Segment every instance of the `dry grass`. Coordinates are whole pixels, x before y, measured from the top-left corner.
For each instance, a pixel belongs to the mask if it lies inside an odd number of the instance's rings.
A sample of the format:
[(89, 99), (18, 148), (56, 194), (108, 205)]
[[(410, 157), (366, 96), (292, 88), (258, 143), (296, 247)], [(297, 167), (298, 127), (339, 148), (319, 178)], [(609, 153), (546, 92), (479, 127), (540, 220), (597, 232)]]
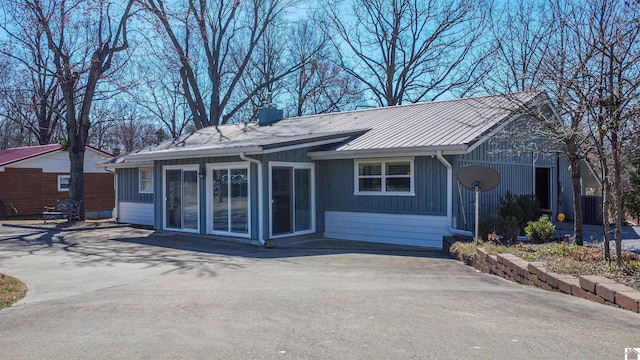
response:
[[(519, 244), (508, 247), (491, 243), (480, 243), (487, 254), (512, 253), (528, 261), (546, 262), (546, 268), (550, 271), (563, 274), (582, 275), (600, 275), (610, 278), (640, 291), (640, 256), (630, 252), (623, 252), (622, 263), (618, 264), (614, 254), (611, 261), (605, 261), (602, 248), (593, 246), (578, 246), (562, 242), (563, 243), (531, 244)], [(467, 264), (471, 264), (475, 253), (475, 245), (471, 243), (454, 243), (449, 251)]]
[(529, 261), (546, 261), (546, 267), (551, 271), (564, 274), (581, 275), (601, 275), (636, 289), (640, 291), (640, 256), (630, 252), (622, 252), (622, 260), (619, 265), (613, 253), (611, 261), (605, 260), (602, 248), (594, 246), (579, 246), (562, 243), (552, 243), (539, 245), (520, 245), (513, 247), (511, 252)]
[(10, 306), (25, 296), (27, 292), (27, 286), (19, 280), (10, 276), (0, 273), (0, 310)]

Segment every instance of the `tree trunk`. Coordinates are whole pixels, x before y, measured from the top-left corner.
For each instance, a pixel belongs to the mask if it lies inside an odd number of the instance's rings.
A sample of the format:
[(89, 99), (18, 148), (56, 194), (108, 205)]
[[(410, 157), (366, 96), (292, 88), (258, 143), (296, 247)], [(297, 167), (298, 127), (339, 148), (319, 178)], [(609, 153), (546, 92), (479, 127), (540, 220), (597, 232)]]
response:
[(84, 172), (84, 162), (85, 148), (84, 144), (80, 145), (80, 141), (76, 139), (72, 140), (76, 144), (71, 145), (72, 141), (69, 138), (69, 155), (71, 172), (70, 170), (69, 195), (70, 198), (77, 201), (81, 201), (79, 217), (80, 222), (85, 220), (85, 205), (83, 200), (85, 199), (84, 195), (85, 191)]
[[(624, 219), (624, 213), (622, 177), (621, 172), (622, 165), (620, 159), (620, 153), (618, 141), (617, 131), (611, 135), (611, 143), (614, 166), (614, 180), (615, 202), (615, 233), (616, 259), (618, 264), (622, 264), (622, 252), (621, 248), (622, 234), (622, 226)], [(618, 118), (618, 124), (621, 122)]]
[(611, 261), (610, 252), (610, 240), (609, 233), (610, 229), (609, 218), (609, 209), (610, 205), (609, 194), (610, 188), (609, 181), (608, 166), (606, 165), (606, 161), (602, 161), (603, 171), (603, 180), (602, 191), (603, 195), (602, 200), (602, 212), (603, 230), (604, 242), (603, 247), (604, 253), (604, 257), (607, 261)]
[(570, 168), (572, 187), (573, 195), (574, 217), (574, 236), (576, 245), (583, 246), (583, 224), (582, 201), (581, 172), (581, 159), (576, 156), (570, 156)]

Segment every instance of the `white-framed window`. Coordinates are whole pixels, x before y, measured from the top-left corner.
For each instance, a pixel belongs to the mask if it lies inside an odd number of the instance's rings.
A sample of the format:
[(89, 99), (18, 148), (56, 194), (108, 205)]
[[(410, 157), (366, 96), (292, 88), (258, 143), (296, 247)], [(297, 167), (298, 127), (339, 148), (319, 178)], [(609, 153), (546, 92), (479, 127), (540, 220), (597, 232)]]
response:
[(57, 180), (57, 188), (58, 192), (69, 191), (70, 175), (58, 175)]
[(415, 195), (414, 190), (414, 158), (398, 158), (396, 159), (386, 159), (354, 160), (355, 179), (354, 190), (354, 195), (392, 195), (411, 196)]
[(152, 166), (147, 168), (139, 168), (139, 193), (153, 193), (153, 170)]

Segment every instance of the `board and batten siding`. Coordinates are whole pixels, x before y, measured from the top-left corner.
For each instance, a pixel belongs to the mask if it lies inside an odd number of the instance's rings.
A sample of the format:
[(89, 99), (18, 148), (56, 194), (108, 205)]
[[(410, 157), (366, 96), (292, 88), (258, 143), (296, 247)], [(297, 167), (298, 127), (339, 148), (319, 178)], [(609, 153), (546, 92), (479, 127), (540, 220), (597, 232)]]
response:
[(328, 211), (325, 213), (326, 229), (324, 234), (326, 238), (399, 244), (435, 248), (442, 248), (442, 237), (448, 234), (446, 216), (418, 215), (391, 214), (375, 213)]
[[(121, 201), (143, 203), (153, 203), (154, 199), (154, 193), (139, 193), (139, 168), (122, 168), (116, 170), (118, 182), (118, 200)], [(154, 178), (154, 187), (156, 182)]]
[(317, 169), (319, 182), (318, 191), (319, 205), (326, 211), (343, 211), (383, 213), (432, 215), (446, 215), (446, 184), (447, 174), (446, 169), (437, 159), (429, 157), (414, 157), (414, 185), (415, 195), (411, 196), (379, 195), (354, 195), (354, 159), (340, 160), (320, 161)]
[[(452, 159), (454, 188), (453, 205), (453, 211), (454, 221), (457, 228), (470, 231), (474, 230), (475, 204), (475, 196), (472, 190), (467, 189), (458, 183), (457, 178), (458, 169), (466, 166), (475, 165), (485, 166), (496, 170), (501, 176), (501, 183), (494, 189), (480, 194), (479, 208), (480, 218), (496, 218), (500, 197), (501, 199), (508, 191), (515, 195), (526, 195), (533, 194), (535, 190), (535, 167), (549, 168), (551, 176), (551, 186), (550, 190), (553, 215), (557, 214), (558, 186), (558, 162), (561, 158), (558, 153), (551, 151), (553, 145), (548, 140), (532, 139), (528, 146), (540, 149), (540, 152), (524, 151), (519, 152), (513, 149), (514, 144), (505, 137), (510, 134), (507, 129), (506, 135), (500, 135), (495, 138), (481, 144), (471, 152)], [(566, 179), (561, 176), (559, 181), (563, 184)], [(563, 195), (563, 202), (567, 197)]]
[[(154, 226), (154, 193), (139, 193), (139, 168), (122, 168), (116, 170), (118, 184), (117, 189), (118, 193), (117, 216), (117, 222), (121, 223)], [(154, 189), (156, 182), (154, 178)]]
[(447, 233), (446, 205), (446, 184), (447, 174), (446, 169), (435, 157), (414, 157), (414, 195), (408, 196), (386, 195), (354, 195), (355, 178), (354, 159), (319, 161), (316, 174), (318, 181), (317, 191), (318, 223), (318, 231), (324, 231), (325, 237), (352, 240), (368, 241), (441, 248), (442, 236)]

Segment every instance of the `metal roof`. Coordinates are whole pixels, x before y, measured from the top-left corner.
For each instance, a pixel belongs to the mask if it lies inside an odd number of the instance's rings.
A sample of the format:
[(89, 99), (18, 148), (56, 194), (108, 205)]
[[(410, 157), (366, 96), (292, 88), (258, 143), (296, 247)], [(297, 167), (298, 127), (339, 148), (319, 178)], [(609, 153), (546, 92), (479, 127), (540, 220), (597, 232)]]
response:
[(52, 144), (48, 145), (43, 145), (24, 147), (12, 148), (0, 151), (0, 166), (8, 165), (13, 163), (31, 158), (59, 150), (60, 148), (60, 144)]
[(232, 124), (205, 128), (178, 138), (113, 159), (103, 165), (115, 165), (137, 160), (164, 159), (192, 156), (212, 156), (242, 152), (258, 153), (267, 148), (276, 148), (293, 143), (308, 143), (323, 139), (329, 142), (333, 138), (337, 144), (330, 152), (341, 153), (411, 149), (464, 149), (486, 136), (489, 132), (508, 119), (523, 106), (531, 106), (537, 98), (545, 102), (548, 98), (541, 92), (525, 92), (513, 94), (428, 102), (389, 107), (298, 117), (287, 118), (268, 126), (260, 126), (254, 123), (244, 124)]

